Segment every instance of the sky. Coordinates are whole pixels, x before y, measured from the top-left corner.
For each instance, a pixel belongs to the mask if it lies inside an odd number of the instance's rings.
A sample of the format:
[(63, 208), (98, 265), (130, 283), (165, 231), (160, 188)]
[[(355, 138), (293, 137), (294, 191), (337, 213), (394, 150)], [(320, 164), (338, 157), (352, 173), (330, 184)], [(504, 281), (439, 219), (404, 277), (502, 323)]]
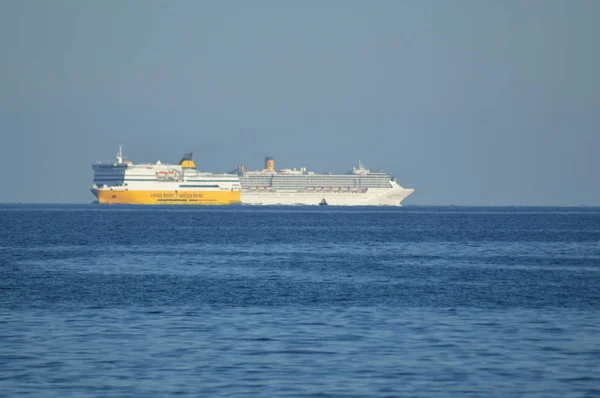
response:
[(91, 203), (92, 162), (113, 159), (120, 143), (131, 162), (177, 163), (185, 152), (192, 152), (200, 171), (226, 172), (243, 163), (247, 169), (262, 169), (265, 155), (274, 157), (278, 168), (306, 167), (317, 172), (346, 172), (360, 160), (373, 170), (384, 170), (415, 191), (403, 205), (481, 205), (600, 206), (600, 39), (600, 0), (353, 1), (349, 0), (255, 1), (0, 0), (0, 202)]

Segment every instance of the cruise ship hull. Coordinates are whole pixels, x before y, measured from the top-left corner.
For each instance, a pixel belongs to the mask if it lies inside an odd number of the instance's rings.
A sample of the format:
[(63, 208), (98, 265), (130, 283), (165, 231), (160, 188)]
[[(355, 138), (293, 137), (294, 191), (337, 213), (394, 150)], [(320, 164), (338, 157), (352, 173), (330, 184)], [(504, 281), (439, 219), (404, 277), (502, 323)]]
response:
[(402, 188), (397, 185), (391, 189), (384, 189), (372, 188), (367, 190), (367, 192), (350, 192), (318, 191), (291, 192), (279, 191), (243, 191), (242, 196), (242, 203), (253, 205), (318, 205), (324, 198), (328, 205), (339, 206), (401, 206), (401, 202), (415, 190)]
[(166, 204), (173, 205), (177, 204), (186, 205), (225, 205), (238, 204), (242, 201), (240, 191), (209, 191), (187, 190), (130, 190), (113, 188), (99, 189), (95, 188), (91, 190), (96, 197), (99, 204), (136, 204), (153, 205)]

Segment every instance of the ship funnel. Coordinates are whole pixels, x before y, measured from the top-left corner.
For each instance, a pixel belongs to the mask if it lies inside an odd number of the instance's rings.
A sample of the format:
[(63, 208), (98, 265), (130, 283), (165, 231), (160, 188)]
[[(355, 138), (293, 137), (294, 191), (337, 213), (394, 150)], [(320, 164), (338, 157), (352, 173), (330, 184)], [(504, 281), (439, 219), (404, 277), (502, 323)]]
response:
[(265, 160), (265, 169), (269, 171), (275, 171), (275, 163), (274, 159), (270, 157), (266, 157)]
[(192, 159), (193, 154), (191, 153), (186, 153), (181, 160), (179, 164), (182, 168), (196, 168), (195, 162)]

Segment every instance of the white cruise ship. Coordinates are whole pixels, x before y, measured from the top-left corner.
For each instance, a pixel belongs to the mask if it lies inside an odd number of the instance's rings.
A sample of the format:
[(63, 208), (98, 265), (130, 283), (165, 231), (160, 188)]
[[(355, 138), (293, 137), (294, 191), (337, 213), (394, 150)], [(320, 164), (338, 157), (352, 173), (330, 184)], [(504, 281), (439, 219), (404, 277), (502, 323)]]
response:
[(239, 165), (236, 171), (240, 180), (242, 191), (241, 198), (242, 204), (263, 205), (320, 205), (357, 206), (400, 206), (402, 201), (415, 190), (406, 188), (398, 184), (397, 180), (384, 172), (371, 172), (361, 163), (345, 174), (320, 174), (309, 171), (305, 168), (276, 170), (274, 159), (267, 157), (265, 161), (265, 169), (256, 171), (245, 171), (244, 166)]

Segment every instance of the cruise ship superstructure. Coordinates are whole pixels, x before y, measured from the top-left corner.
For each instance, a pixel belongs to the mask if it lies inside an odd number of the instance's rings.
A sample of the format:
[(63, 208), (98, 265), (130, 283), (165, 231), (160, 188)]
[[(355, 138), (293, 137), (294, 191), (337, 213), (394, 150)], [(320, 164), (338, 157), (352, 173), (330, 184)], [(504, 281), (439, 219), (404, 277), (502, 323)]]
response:
[(94, 184), (91, 190), (100, 204), (178, 204), (201, 205), (215, 205), (238, 204), (241, 200), (241, 188), (238, 176), (230, 174), (215, 174), (198, 171), (190, 153), (185, 155), (178, 164), (164, 164), (159, 161), (155, 163), (135, 164), (124, 159), (121, 146), (114, 162), (98, 162), (92, 165), (94, 172)]
[(346, 174), (320, 174), (309, 171), (305, 168), (276, 170), (274, 158), (267, 157), (265, 161), (265, 169), (256, 171), (247, 171), (240, 164), (236, 171), (240, 179), (242, 191), (242, 203), (256, 205), (317, 205), (322, 204), (356, 206), (400, 206), (402, 201), (415, 190), (407, 189), (398, 184), (397, 180), (384, 172), (373, 172), (366, 168), (361, 162)]

